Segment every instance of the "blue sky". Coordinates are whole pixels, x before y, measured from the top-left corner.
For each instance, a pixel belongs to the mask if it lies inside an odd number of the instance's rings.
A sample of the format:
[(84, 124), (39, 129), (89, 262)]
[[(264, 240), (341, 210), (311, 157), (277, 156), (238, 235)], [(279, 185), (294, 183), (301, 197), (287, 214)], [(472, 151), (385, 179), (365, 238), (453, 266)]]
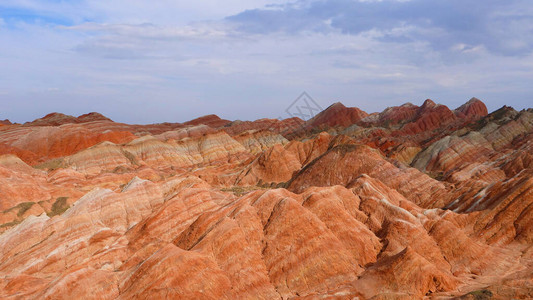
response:
[(409, 0), (382, 0), (252, 1), (228, 0), (222, 5), (213, 0), (200, 1), (82, 0), (1, 0), (0, 5), (0, 117), (23, 123), (54, 111), (77, 115), (96, 110), (118, 121), (136, 123), (172, 121), (179, 122), (210, 113), (229, 119), (255, 119), (263, 117), (287, 117), (284, 110), (305, 90), (323, 107), (337, 101), (372, 112), (407, 102), (419, 104), (428, 98), (455, 108), (474, 96), (483, 99), (491, 111), (508, 104), (518, 109), (533, 107), (533, 3), (529, 0)]

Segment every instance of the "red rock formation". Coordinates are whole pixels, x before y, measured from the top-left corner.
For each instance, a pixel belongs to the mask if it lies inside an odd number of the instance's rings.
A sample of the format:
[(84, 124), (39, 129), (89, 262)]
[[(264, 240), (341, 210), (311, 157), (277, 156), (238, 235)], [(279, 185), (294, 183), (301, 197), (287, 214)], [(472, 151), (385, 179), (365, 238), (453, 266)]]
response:
[[(9, 213), (8, 209), (13, 208), (22, 203), (29, 202), (24, 206), (31, 206), (29, 207), (20, 208), (27, 210), (37, 202), (50, 199), (51, 195), (46, 189), (41, 188), (45, 180), (45, 174), (28, 166), (17, 157), (12, 155), (0, 156), (0, 200), (0, 209), (4, 214)], [(19, 209), (14, 209), (13, 213), (22, 215)]]
[[(357, 193), (339, 186), (328, 188), (313, 188), (298, 196), (285, 190), (257, 191), (240, 198), (215, 192), (206, 184), (194, 178), (178, 179), (160, 184), (134, 179), (120, 192), (98, 189), (84, 196), (62, 215), (50, 219), (46, 216), (30, 217), (18, 226), (0, 236), (0, 252), (1, 296), (5, 297), (15, 293), (28, 297), (66, 297), (96, 293), (94, 297), (159, 297), (163, 295), (186, 295), (190, 298), (201, 297), (228, 298), (257, 297), (272, 298), (302, 296), (351, 295), (366, 298), (396, 294), (422, 296), (428, 293), (451, 292), (467, 278), (463, 273), (452, 274), (440, 251), (457, 266), (464, 266), (463, 257), (443, 244), (451, 239), (446, 228), (456, 228), (437, 214), (422, 210), (398, 194), (371, 180), (363, 179)], [(495, 268), (481, 256), (474, 261), (477, 275)], [(386, 200), (376, 201), (371, 194), (376, 192), (388, 195)], [(500, 273), (512, 270), (514, 265), (499, 266)], [(486, 245), (483, 253), (497, 251)], [(32, 285), (20, 285), (24, 281), (36, 282)], [(435, 224), (426, 229), (422, 224)], [(400, 246), (410, 242), (413, 246)], [(436, 237), (436, 244), (429, 235)], [(471, 272), (463, 269), (466, 276)]]
[(302, 128), (304, 121), (296, 117), (287, 119), (282, 120), (274, 119), (269, 119), (265, 118), (254, 121), (234, 121), (228, 124), (223, 128), (228, 134), (233, 135), (237, 135), (250, 130), (264, 130), (276, 132), (286, 136), (291, 133)]
[(364, 272), (356, 283), (356, 287), (365, 299), (369, 299), (377, 296), (383, 298), (389, 297), (400, 298), (413, 298), (420, 299), (429, 293), (452, 290), (458, 285), (458, 281), (435, 266), (429, 261), (415, 252), (411, 247), (406, 247), (403, 251), (395, 255), (382, 260), (369, 268)]
[(293, 177), (288, 187), (295, 192), (300, 192), (312, 186), (323, 186), (338, 185), (349, 186), (360, 176), (365, 174), (380, 180), (389, 186), (397, 190), (412, 201), (423, 207), (440, 207), (449, 201), (445, 184), (435, 180), (413, 168), (399, 168), (390, 163), (376, 151), (367, 146), (343, 144), (331, 149), (310, 163)]
[(369, 115), (361, 110), (355, 107), (351, 108), (345, 107), (342, 103), (338, 102), (333, 104), (309, 120), (305, 124), (306, 128), (311, 128), (327, 126), (331, 127), (336, 126), (341, 126), (346, 127), (352, 124), (356, 123), (367, 116)]
[(59, 113), (51, 113), (42, 118), (34, 120), (34, 121), (23, 124), (29, 126), (57, 126), (65, 124), (74, 123), (83, 123), (97, 121), (108, 121), (112, 122), (110, 119), (100, 114), (95, 112), (90, 112), (92, 113), (85, 114), (78, 117), (77, 118), (72, 116)]
[(387, 127), (398, 124), (410, 122), (416, 117), (419, 107), (410, 103), (405, 104), (400, 106), (390, 107), (386, 109), (382, 112), (378, 114), (373, 114), (366, 117), (362, 119), (359, 123), (366, 125), (383, 125)]
[(132, 140), (136, 137), (129, 132), (119, 131), (96, 131), (85, 128), (83, 125), (73, 124), (67, 124), (63, 126), (55, 127), (48, 126), (42, 127), (33, 126), (31, 127), (19, 127), (6, 131), (0, 132), (0, 141), (2, 154), (21, 154), (21, 158), (26, 160), (27, 163), (34, 165), (50, 159), (70, 155), (104, 141), (108, 141), (116, 143), (124, 143)]
[(264, 130), (260, 131), (254, 131), (250, 130), (234, 136), (232, 138), (239, 142), (239, 143), (243, 145), (253, 154), (262, 153), (260, 152), (266, 151), (272, 147), (278, 145), (282, 145), (288, 143), (288, 140), (282, 136), (271, 131)]
[(207, 134), (211, 134), (216, 132), (216, 130), (208, 126), (204, 125), (195, 126), (182, 128), (166, 131), (162, 133), (154, 136), (162, 141), (175, 140), (180, 140), (186, 138), (197, 138)]
[(315, 139), (303, 142), (293, 141), (283, 147), (281, 143), (273, 146), (262, 153), (240, 173), (235, 183), (243, 185), (251, 185), (274, 184), (284, 183), (290, 180), (296, 172), (300, 170), (303, 166), (311, 161), (327, 150), (332, 138), (328, 133), (322, 133)]
[(78, 122), (83, 123), (91, 122), (96, 121), (112, 121), (112, 120), (99, 113), (95, 112), (91, 112), (91, 113), (81, 115), (77, 118)]
[(30, 126), (57, 126), (70, 123), (77, 123), (77, 119), (73, 116), (67, 115), (60, 113), (51, 113), (41, 118), (34, 120), (35, 121), (25, 123), (25, 125)]
[(428, 98), (421, 107), (417, 111), (414, 119), (412, 122), (408, 123), (402, 127), (401, 132), (404, 134), (408, 134), (412, 135), (417, 134), (423, 132), (430, 132), (433, 130), (444, 127), (449, 124), (456, 120), (455, 114), (447, 107), (443, 105), (437, 104)]
[(484, 117), (488, 115), (488, 111), (486, 105), (480, 100), (474, 97), (466, 103), (461, 106), (454, 111), (457, 116), (471, 120), (474, 119), (478, 119), (482, 117)]
[(533, 295), (533, 110), (516, 111), (506, 107), (486, 116), (481, 102), (474, 99), (454, 111), (428, 100), (420, 107), (408, 104), (370, 115), (337, 104), (317, 116), (315, 127), (303, 128), (300, 119), (276, 120), (270, 119), (227, 123), (215, 116), (202, 117), (187, 124), (171, 123), (136, 125), (116, 123), (94, 113), (75, 118), (54, 113), (29, 126), (11, 125), (0, 128), (0, 152), (9, 155), (0, 155), (0, 299), (106, 299), (155, 298), (212, 299), (392, 299), (452, 298), (469, 299), (487, 294), (499, 299), (532, 299)]
[(199, 125), (201, 124), (209, 126), (215, 128), (221, 127), (231, 122), (232, 121), (222, 119), (216, 115), (212, 114), (208, 115), (197, 118), (183, 123), (185, 125)]

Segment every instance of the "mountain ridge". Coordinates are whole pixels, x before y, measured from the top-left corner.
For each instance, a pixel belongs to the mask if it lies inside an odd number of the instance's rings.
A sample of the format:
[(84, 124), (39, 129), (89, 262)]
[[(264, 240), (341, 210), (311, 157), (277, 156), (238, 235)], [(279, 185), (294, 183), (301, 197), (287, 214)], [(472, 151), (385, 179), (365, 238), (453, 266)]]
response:
[(115, 122), (95, 113), (74, 117), (58, 114), (47, 115), (31, 125), (14, 124), (0, 127), (0, 298), (80, 298), (111, 299), (172, 297), (225, 299), (248, 298), (286, 299), (291, 298), (355, 298), (363, 299), (462, 298), (481, 293), (500, 298), (529, 298), (533, 296), (533, 122), (533, 109), (517, 111), (507, 106), (486, 115), (486, 106), (476, 98), (453, 110), (428, 99), (420, 106), (409, 103), (369, 115), (337, 102), (307, 122), (298, 118), (228, 121), (211, 114), (187, 122), (134, 125)]

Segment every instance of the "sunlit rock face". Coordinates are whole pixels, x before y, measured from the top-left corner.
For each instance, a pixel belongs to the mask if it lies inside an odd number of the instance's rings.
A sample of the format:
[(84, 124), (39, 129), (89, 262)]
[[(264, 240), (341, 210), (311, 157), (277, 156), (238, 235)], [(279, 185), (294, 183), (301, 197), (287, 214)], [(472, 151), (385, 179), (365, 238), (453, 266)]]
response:
[(455, 114), (461, 117), (468, 119), (479, 119), (488, 115), (488, 111), (486, 105), (480, 100), (476, 98), (473, 98), (466, 103), (455, 110)]
[(55, 113), (22, 125), (2, 120), (0, 128), (0, 299), (420, 299), (474, 299), (491, 296), (497, 299), (533, 299), (533, 111), (504, 107), (490, 114), (481, 100), (474, 98), (454, 111), (429, 99), (420, 106), (408, 103), (371, 114), (336, 103), (307, 122), (296, 118), (283, 120), (229, 121), (212, 114), (186, 122), (137, 125), (117, 123), (95, 112), (76, 117)]
[(355, 123), (368, 116), (366, 112), (354, 107), (345, 107), (342, 103), (338, 102), (330, 106), (320, 113), (313, 117), (313, 118), (306, 122), (306, 126), (310, 128), (320, 127), (325, 126), (343, 126), (345, 127)]

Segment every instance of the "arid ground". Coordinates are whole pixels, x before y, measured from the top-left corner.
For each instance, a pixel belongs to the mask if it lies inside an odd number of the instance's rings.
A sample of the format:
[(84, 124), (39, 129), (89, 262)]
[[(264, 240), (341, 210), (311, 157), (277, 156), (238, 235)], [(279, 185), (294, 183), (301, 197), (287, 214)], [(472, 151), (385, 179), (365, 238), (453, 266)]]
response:
[(474, 98), (455, 110), (427, 99), (420, 107), (409, 103), (372, 114), (336, 103), (307, 121), (298, 118), (228, 121), (211, 114), (188, 122), (141, 125), (119, 124), (95, 112), (77, 117), (54, 113), (25, 124), (12, 124), (7, 120), (0, 123), (0, 299), (426, 299), (533, 299), (533, 109), (518, 111), (506, 106), (489, 114), (484, 103)]

